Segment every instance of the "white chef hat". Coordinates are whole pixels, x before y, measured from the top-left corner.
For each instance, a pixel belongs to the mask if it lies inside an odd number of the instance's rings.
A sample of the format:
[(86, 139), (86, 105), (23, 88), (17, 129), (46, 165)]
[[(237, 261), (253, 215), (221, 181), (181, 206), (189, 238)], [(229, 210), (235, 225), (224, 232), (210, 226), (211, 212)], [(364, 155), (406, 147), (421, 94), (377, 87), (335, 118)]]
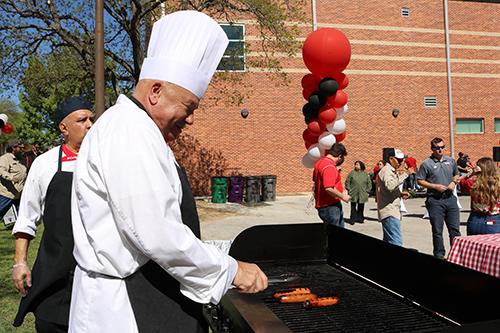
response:
[(156, 79), (176, 84), (190, 91), (201, 99), (205, 92), (228, 44), (228, 38), (219, 24), (207, 15), (197, 11), (178, 11), (165, 16), (156, 22), (153, 27), (149, 43), (147, 56), (143, 63), (139, 79)]

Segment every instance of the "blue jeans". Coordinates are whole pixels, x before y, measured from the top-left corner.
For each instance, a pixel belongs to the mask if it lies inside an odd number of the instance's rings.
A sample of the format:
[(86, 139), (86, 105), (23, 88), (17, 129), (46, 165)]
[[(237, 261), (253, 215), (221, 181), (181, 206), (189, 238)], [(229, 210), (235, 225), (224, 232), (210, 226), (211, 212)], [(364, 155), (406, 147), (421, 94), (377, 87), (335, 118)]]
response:
[(383, 235), (383, 240), (391, 244), (402, 246), (402, 237), (400, 223), (400, 219), (390, 216), (389, 217), (382, 219)]
[(439, 258), (445, 258), (445, 251), (442, 234), (444, 225), (446, 222), (450, 240), (450, 246), (453, 242), (454, 237), (460, 236), (460, 218), (459, 214), (460, 212), (457, 203), (457, 198), (451, 194), (443, 194), (442, 198), (437, 198), (430, 196), (426, 200), (425, 204), (428, 211), (433, 237), (433, 255)]
[(500, 233), (500, 214), (492, 215), (492, 216), (485, 214), (475, 212), (471, 212), (467, 222), (467, 235), (489, 234)]
[(5, 215), (12, 205), (14, 201), (14, 200), (1, 195), (0, 196), (0, 220), (2, 219), (4, 215)]
[(344, 227), (344, 223), (342, 205), (339, 201), (339, 203), (329, 206), (318, 208), (318, 214), (322, 221), (327, 224), (334, 225), (340, 227)]

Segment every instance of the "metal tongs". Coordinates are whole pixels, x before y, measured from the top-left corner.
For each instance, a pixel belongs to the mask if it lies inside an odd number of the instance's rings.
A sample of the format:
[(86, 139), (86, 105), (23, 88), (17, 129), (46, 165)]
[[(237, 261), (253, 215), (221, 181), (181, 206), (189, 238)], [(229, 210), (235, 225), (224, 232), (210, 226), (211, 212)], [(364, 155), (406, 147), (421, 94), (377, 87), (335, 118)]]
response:
[(284, 283), (293, 282), (299, 280), (301, 277), (299, 275), (295, 274), (280, 274), (282, 275), (269, 276), (268, 279), (268, 284), (273, 284)]

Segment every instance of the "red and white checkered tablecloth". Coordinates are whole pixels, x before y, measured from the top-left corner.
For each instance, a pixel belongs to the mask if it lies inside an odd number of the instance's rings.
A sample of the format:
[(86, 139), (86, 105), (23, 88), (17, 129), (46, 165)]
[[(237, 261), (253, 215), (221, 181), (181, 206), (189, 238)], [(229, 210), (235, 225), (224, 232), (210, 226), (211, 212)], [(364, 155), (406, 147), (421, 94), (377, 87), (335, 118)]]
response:
[(500, 233), (495, 234), (477, 235), (471, 236), (455, 237), (448, 257), (448, 261), (454, 263), (500, 278)]

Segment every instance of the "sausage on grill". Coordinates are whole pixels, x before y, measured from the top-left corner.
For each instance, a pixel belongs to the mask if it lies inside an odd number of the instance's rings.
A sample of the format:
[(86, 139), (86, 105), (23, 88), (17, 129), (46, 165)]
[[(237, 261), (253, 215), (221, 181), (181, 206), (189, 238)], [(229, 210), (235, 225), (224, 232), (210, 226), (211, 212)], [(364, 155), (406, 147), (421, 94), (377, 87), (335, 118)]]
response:
[(312, 299), (310, 300), (306, 300), (304, 303), (304, 307), (307, 308), (313, 308), (329, 306), (335, 305), (339, 302), (339, 298), (337, 297), (321, 297), (319, 298)]
[(311, 292), (312, 291), (308, 288), (294, 288), (294, 289), (281, 292), (276, 292), (273, 296), (274, 298), (279, 299), (283, 296), (286, 296), (298, 294), (310, 294)]
[(303, 293), (305, 294), (301, 294), (285, 295), (280, 297), (279, 300), (280, 303), (300, 303), (308, 301), (312, 301), (316, 299), (317, 299), (317, 295), (310, 293)]

